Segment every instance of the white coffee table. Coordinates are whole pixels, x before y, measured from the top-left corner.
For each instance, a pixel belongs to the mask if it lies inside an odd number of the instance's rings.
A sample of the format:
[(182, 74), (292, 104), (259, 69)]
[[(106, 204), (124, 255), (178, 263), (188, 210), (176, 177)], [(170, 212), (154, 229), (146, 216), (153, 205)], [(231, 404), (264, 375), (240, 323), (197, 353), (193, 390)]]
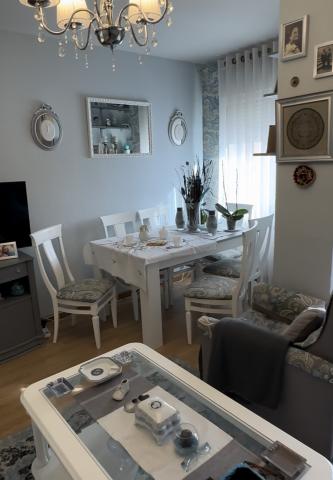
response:
[[(42, 380), (30, 386), (22, 393), (21, 401), (32, 420), (37, 455), (31, 470), (36, 480), (65, 480), (69, 479), (88, 480), (125, 480), (153, 478), (143, 472), (138, 477), (138, 466), (128, 455), (124, 449), (115, 445), (113, 440), (97, 422), (98, 418), (108, 413), (111, 403), (111, 390), (120, 380), (113, 379), (109, 385), (92, 386), (83, 382), (78, 370), (79, 365)], [(305, 480), (333, 480), (333, 466), (322, 456), (221, 393), (212, 388), (190, 373), (143, 344), (129, 344), (102, 356), (112, 356), (127, 351), (131, 353), (132, 363), (124, 367), (125, 375), (131, 377), (132, 386), (135, 380), (152, 383), (168, 391), (205, 417), (234, 438), (235, 445), (239, 446), (241, 453), (245, 447), (250, 455), (258, 455), (275, 441), (280, 442), (307, 459), (307, 468), (301, 477)], [(46, 386), (50, 382), (60, 377), (68, 378), (74, 387), (74, 392), (57, 399)], [(67, 422), (69, 417), (72, 427)]]

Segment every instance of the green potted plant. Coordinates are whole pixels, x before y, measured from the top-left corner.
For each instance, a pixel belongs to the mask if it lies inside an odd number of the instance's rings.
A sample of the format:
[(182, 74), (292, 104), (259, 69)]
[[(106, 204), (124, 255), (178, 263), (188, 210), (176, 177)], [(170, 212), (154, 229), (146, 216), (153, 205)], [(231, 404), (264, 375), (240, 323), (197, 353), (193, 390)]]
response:
[(217, 202), (215, 206), (217, 211), (221, 213), (224, 218), (226, 218), (228, 229), (229, 231), (235, 230), (236, 224), (236, 222), (240, 220), (248, 213), (248, 209), (238, 209), (236, 206), (236, 210), (232, 212), (229, 210), (228, 203), (226, 203), (226, 208), (221, 205)]
[(248, 212), (248, 210), (243, 208), (239, 209), (238, 206), (238, 171), (236, 168), (236, 208), (232, 213), (229, 207), (226, 190), (224, 178), (224, 167), (222, 161), (222, 180), (223, 188), (225, 199), (225, 207), (218, 203), (216, 203), (215, 207), (217, 211), (221, 213), (224, 218), (226, 218), (228, 230), (232, 231), (235, 230), (236, 222), (242, 219)]

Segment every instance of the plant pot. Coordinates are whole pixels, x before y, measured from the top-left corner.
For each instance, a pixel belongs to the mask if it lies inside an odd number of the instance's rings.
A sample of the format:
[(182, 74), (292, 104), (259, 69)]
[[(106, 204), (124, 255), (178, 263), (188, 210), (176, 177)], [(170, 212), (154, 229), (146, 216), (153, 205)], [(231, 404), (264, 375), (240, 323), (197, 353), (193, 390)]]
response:
[(237, 220), (233, 219), (235, 218), (229, 217), (225, 220), (227, 220), (227, 224), (228, 230), (232, 231), (235, 230), (236, 226), (236, 224)]
[(198, 227), (200, 223), (200, 204), (199, 202), (197, 203), (188, 203), (186, 204), (187, 216), (187, 227), (189, 231), (193, 233), (198, 231)]

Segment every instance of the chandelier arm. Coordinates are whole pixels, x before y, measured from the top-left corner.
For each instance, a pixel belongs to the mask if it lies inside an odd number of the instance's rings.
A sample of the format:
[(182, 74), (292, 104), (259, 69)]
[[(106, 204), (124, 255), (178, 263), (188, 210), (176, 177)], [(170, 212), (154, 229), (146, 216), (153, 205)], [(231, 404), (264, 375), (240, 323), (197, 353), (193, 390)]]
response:
[(165, 17), (167, 13), (169, 5), (169, 0), (165, 0), (165, 6), (163, 11), (159, 19), (154, 21), (149, 19), (139, 5), (135, 3), (130, 3), (124, 6), (121, 10), (118, 16), (117, 22), (117, 25), (122, 26), (121, 24), (123, 19), (124, 13), (131, 7), (133, 7), (137, 8), (139, 13), (142, 17), (145, 23), (154, 25), (160, 23)]
[(87, 49), (89, 44), (91, 34), (91, 30), (92, 24), (93, 23), (95, 19), (92, 19), (90, 22), (89, 26), (87, 28), (87, 31), (88, 29), (86, 41), (82, 46), (76, 36), (73, 40), (76, 47), (81, 51), (83, 51)]
[(140, 41), (136, 35), (134, 28), (131, 23), (131, 26), (130, 24), (132, 34), (135, 41), (138, 46), (143, 47), (147, 46), (148, 42), (148, 34), (147, 27), (148, 26), (144, 25), (145, 38), (143, 43), (141, 42)]
[(98, 4), (98, 0), (94, 0), (94, 7), (96, 11), (96, 12), (95, 16), (99, 24), (101, 25), (102, 21), (101, 22), (100, 9)]
[(88, 13), (93, 17), (91, 21), (91, 22), (96, 19), (95, 17), (95, 13), (90, 10), (86, 9), (79, 9), (74, 11), (70, 17), (68, 22), (66, 26), (62, 29), (58, 31), (53, 30), (46, 25), (44, 18), (44, 13), (42, 9), (41, 9), (40, 13), (41, 17), (41, 19), (40, 23), (44, 30), (53, 35), (57, 35), (58, 36), (62, 35), (67, 32), (73, 22), (72, 21), (74, 17), (77, 13), (83, 12)]

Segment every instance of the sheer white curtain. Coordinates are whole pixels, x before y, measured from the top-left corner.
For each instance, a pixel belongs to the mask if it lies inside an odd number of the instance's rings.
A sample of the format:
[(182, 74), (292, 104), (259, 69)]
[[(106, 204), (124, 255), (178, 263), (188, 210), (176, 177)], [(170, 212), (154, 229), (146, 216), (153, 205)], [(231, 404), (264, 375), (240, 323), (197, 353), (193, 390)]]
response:
[(275, 101), (263, 95), (274, 91), (277, 75), (277, 62), (268, 56), (270, 45), (265, 44), (258, 48), (253, 48), (237, 54), (228, 56), (219, 61), (220, 132), (219, 203), (225, 203), (225, 197), (223, 187), (223, 170), (228, 202), (235, 203), (236, 197), (237, 171), (238, 173), (238, 203), (254, 204), (254, 217), (263, 216), (274, 212), (275, 198), (275, 157), (253, 157), (254, 152), (266, 152), (269, 126), (275, 124)]

